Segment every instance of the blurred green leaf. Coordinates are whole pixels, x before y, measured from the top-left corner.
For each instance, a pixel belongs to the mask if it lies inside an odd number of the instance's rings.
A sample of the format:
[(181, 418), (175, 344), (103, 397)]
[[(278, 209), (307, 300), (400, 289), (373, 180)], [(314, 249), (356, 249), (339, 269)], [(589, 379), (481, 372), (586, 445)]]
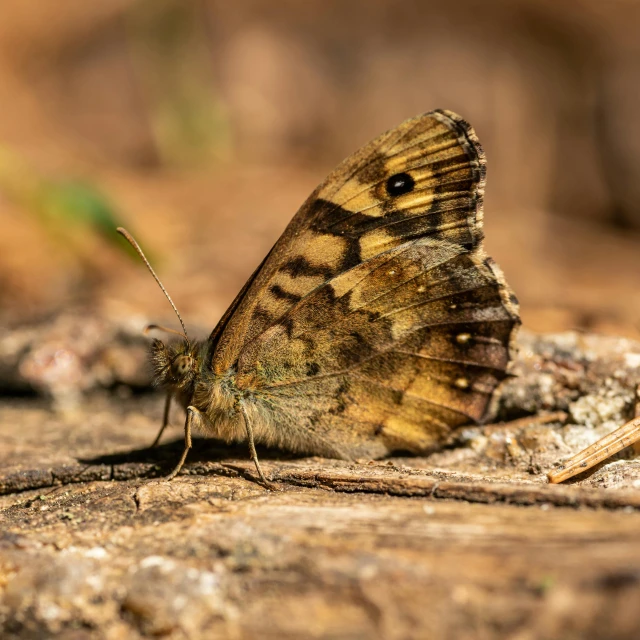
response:
[(55, 219), (62, 224), (68, 224), (72, 226), (83, 225), (90, 227), (110, 244), (125, 252), (131, 257), (140, 260), (136, 252), (115, 230), (120, 226), (126, 226), (113, 203), (95, 187), (89, 184), (77, 181), (68, 180), (56, 182), (46, 181), (42, 183), (38, 196), (40, 213)]
[[(115, 204), (95, 186), (82, 181), (67, 179), (55, 180), (40, 176), (20, 158), (5, 147), (0, 146), (0, 191), (27, 212), (35, 217), (41, 225), (58, 244), (69, 244), (68, 238), (83, 227), (88, 230), (97, 234), (117, 249), (138, 260), (137, 252), (115, 231), (118, 226), (126, 226)], [(145, 250), (149, 259), (154, 258)]]

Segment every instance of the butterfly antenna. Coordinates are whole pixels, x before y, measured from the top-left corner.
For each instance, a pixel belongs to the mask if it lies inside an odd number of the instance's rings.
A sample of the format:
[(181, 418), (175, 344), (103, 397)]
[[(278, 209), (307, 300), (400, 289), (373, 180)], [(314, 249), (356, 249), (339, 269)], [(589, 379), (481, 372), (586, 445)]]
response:
[(174, 329), (154, 324), (149, 324), (151, 325), (146, 326), (142, 334), (147, 335), (152, 331), (157, 330), (172, 334), (178, 335), (184, 339), (188, 342), (188, 338), (184, 333)]
[(163, 285), (137, 242), (127, 230), (119, 226), (116, 231), (125, 238), (137, 252), (154, 278), (171, 305), (180, 322), (184, 332), (184, 337), (189, 345), (189, 341), (185, 324), (170, 296)]

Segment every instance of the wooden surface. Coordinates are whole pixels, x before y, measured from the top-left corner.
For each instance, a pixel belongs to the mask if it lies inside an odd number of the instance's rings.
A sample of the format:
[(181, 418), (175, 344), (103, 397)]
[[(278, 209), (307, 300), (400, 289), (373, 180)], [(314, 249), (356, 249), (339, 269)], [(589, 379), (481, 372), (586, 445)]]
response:
[(396, 457), (389, 460), (349, 463), (260, 450), (263, 468), (280, 490), (269, 492), (257, 483), (246, 449), (198, 439), (184, 473), (170, 483), (162, 480), (181, 451), (179, 412), (173, 418), (174, 427), (157, 450), (147, 450), (161, 418), (162, 398), (147, 393), (126, 397), (93, 390), (75, 410), (53, 413), (49, 401), (29, 396), (6, 398), (0, 406), (0, 629), (2, 638), (307, 638), (637, 638), (640, 631), (640, 464), (631, 453), (568, 485), (548, 486), (544, 474), (556, 460), (582, 446), (585, 432), (594, 440), (602, 425), (593, 423), (595, 412), (615, 423), (634, 408), (638, 343), (579, 336), (537, 337), (524, 335), (517, 376), (506, 385), (496, 410), (505, 423), (463, 429), (455, 446), (427, 458)]

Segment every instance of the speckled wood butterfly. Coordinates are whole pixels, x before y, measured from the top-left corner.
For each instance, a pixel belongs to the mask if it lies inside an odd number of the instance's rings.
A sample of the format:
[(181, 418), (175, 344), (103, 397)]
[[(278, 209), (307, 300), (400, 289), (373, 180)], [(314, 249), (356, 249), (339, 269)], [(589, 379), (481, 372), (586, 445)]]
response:
[[(495, 388), (506, 375), (515, 328), (519, 323), (517, 302), (496, 265), (485, 254), (482, 245), (482, 204), (485, 181), (485, 157), (472, 127), (453, 112), (438, 110), (410, 119), (382, 135), (343, 161), (308, 198), (257, 270), (253, 274), (205, 342), (189, 341), (185, 330), (181, 343), (168, 346), (156, 338), (151, 347), (156, 382), (168, 392), (163, 430), (172, 396), (186, 408), (185, 450), (170, 478), (179, 472), (189, 451), (193, 427), (228, 442), (246, 440), (260, 476), (265, 484), (253, 441), (293, 451), (345, 459), (378, 458), (394, 451), (425, 453), (440, 447), (457, 426), (482, 420)], [(136, 246), (128, 232), (120, 230)]]

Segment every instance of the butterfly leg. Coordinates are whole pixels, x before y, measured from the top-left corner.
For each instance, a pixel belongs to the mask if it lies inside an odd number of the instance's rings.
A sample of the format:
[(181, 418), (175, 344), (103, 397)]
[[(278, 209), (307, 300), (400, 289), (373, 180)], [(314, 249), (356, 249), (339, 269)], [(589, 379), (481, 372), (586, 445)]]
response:
[(272, 489), (273, 485), (267, 480), (261, 468), (255, 447), (253, 430), (244, 406), (241, 403), (241, 408), (247, 433), (249, 448), (251, 457), (255, 465), (261, 481), (265, 487)]
[(194, 406), (189, 406), (187, 409), (187, 416), (185, 424), (185, 446), (181, 457), (178, 463), (171, 473), (166, 478), (166, 480), (171, 480), (179, 473), (187, 457), (189, 451), (192, 446), (191, 431), (192, 433), (192, 424), (194, 420), (199, 422), (203, 419), (201, 414)]
[(158, 445), (162, 435), (165, 429), (169, 422), (169, 416), (171, 401), (172, 397), (170, 393), (167, 393), (164, 410), (163, 421), (160, 429), (153, 443), (150, 448), (154, 448)]

